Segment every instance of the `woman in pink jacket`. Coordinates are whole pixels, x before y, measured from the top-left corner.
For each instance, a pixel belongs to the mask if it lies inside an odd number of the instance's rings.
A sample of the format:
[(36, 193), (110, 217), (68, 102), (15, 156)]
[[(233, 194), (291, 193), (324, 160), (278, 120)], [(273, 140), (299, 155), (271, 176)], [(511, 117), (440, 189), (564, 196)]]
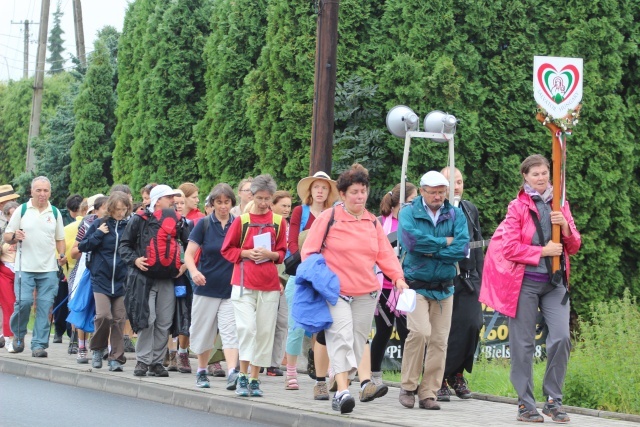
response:
[[(558, 211), (552, 211), (551, 204), (553, 192), (550, 182), (550, 169), (548, 160), (539, 154), (526, 157), (520, 168), (524, 183), (516, 199), (510, 202), (506, 217), (495, 232), (485, 258), (480, 301), (509, 317), (509, 340), (511, 356), (511, 381), (519, 397), (519, 406), (517, 420), (527, 422), (544, 422), (543, 418), (536, 409), (533, 391), (532, 369), (538, 308), (542, 312), (549, 330), (546, 342), (547, 365), (543, 383), (543, 392), (547, 399), (542, 412), (556, 422), (568, 422), (569, 418), (562, 406), (562, 390), (570, 352), (570, 336), (569, 325), (570, 305), (568, 301), (569, 255), (576, 254), (582, 242), (567, 203)], [(552, 274), (551, 259), (555, 256), (562, 256), (565, 269)], [(551, 242), (552, 224), (561, 227), (561, 243)]]
[[(322, 253), (329, 268), (338, 276), (340, 284), (340, 296), (335, 306), (328, 305), (333, 321), (332, 326), (325, 331), (327, 349), (337, 385), (337, 391), (332, 401), (332, 408), (343, 413), (351, 413), (356, 403), (348, 388), (349, 379), (354, 377), (370, 332), (380, 286), (374, 270), (376, 263), (400, 293), (407, 288), (402, 269), (393, 249), (377, 218), (365, 209), (369, 191), (369, 178), (367, 170), (359, 164), (354, 164), (351, 169), (341, 174), (337, 181), (337, 188), (343, 203), (321, 213), (310, 229), (301, 254), (303, 261), (311, 254)], [(371, 381), (362, 380), (361, 393)]]

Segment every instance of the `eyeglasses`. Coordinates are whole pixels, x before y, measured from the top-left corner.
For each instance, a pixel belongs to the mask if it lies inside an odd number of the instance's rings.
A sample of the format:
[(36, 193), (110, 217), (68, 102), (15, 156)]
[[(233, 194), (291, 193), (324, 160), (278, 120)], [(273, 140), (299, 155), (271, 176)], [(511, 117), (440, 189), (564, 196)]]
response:
[(251, 192), (251, 190), (249, 189), (241, 189), (243, 190), (239, 190), (239, 192), (245, 192), (243, 193)]
[(448, 193), (445, 191), (434, 191), (428, 190), (430, 191), (424, 190), (422, 190), (426, 195), (431, 196), (439, 196), (443, 197)]

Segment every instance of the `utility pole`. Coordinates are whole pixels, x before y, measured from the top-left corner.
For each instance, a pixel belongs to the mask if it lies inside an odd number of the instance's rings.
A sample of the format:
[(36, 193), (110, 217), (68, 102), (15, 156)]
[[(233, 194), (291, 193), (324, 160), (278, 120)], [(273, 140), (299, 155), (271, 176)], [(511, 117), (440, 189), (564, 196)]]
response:
[(334, 114), (336, 75), (336, 66), (338, 31), (339, 0), (318, 0), (318, 12), (316, 58), (316, 62), (314, 82), (314, 94), (310, 162), (310, 176), (319, 170), (331, 174), (334, 122)]
[(35, 169), (35, 152), (32, 145), (33, 138), (39, 137), (40, 125), (40, 120), (42, 105), (43, 86), (46, 55), (46, 48), (48, 32), (48, 25), (50, 4), (50, 0), (42, 0), (40, 26), (37, 54), (36, 69), (33, 89), (34, 89), (30, 122), (29, 133), (27, 144), (26, 171), (32, 173)]
[(81, 0), (73, 0), (73, 7), (74, 27), (75, 31), (76, 51), (77, 56), (83, 68), (86, 68), (85, 44), (84, 40), (83, 23), (82, 15)]
[[(23, 78), (28, 78), (29, 58), (28, 56), (29, 48), (28, 49), (30, 36), (29, 30), (30, 20), (26, 20), (21, 22), (10, 22), (13, 24), (24, 25), (24, 53), (23, 74)], [(31, 24), (39, 24), (37, 23), (31, 22)]]

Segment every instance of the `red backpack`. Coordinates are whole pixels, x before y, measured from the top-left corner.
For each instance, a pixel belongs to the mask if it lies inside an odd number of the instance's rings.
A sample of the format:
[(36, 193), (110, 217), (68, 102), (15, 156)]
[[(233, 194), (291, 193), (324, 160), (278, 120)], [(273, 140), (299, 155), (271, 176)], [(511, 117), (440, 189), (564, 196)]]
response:
[(147, 258), (148, 270), (143, 272), (146, 276), (162, 279), (175, 278), (178, 274), (181, 266), (180, 253), (180, 248), (177, 237), (183, 224), (180, 214), (173, 209), (161, 209), (151, 213), (147, 211), (138, 215), (145, 221), (140, 234), (139, 249), (144, 252), (144, 256)]

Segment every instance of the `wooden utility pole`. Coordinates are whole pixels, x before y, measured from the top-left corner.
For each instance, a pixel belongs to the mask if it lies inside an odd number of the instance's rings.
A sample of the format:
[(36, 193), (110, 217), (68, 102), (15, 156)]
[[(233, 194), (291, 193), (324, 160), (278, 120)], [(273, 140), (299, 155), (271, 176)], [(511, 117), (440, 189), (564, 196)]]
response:
[(83, 68), (86, 68), (85, 44), (84, 40), (83, 23), (82, 15), (81, 0), (73, 0), (73, 7), (74, 27), (75, 31), (76, 51), (77, 56)]
[(26, 171), (32, 173), (35, 169), (35, 153), (32, 144), (33, 139), (39, 136), (43, 89), (44, 74), (46, 55), (46, 47), (47, 43), (50, 0), (42, 0), (40, 26), (37, 54), (36, 69), (33, 89), (34, 89), (30, 122), (29, 133), (27, 144)]
[[(21, 22), (10, 22), (14, 24), (24, 25), (24, 51), (23, 56), (24, 54), (23, 71), (23, 78), (28, 78), (29, 60), (28, 54), (29, 50), (29, 43), (30, 39), (29, 26), (30, 24), (29, 19)], [(31, 24), (39, 24), (35, 23), (31, 22)]]
[(25, 20), (24, 25), (24, 57), (23, 74), (23, 78), (28, 78), (28, 64), (29, 60), (28, 56), (29, 34), (29, 20)]
[(330, 175), (332, 164), (332, 153), (334, 122), (334, 114), (336, 75), (336, 66), (338, 31), (339, 0), (319, 0), (318, 14), (314, 88), (312, 128), (310, 163), (310, 175), (322, 170)]

